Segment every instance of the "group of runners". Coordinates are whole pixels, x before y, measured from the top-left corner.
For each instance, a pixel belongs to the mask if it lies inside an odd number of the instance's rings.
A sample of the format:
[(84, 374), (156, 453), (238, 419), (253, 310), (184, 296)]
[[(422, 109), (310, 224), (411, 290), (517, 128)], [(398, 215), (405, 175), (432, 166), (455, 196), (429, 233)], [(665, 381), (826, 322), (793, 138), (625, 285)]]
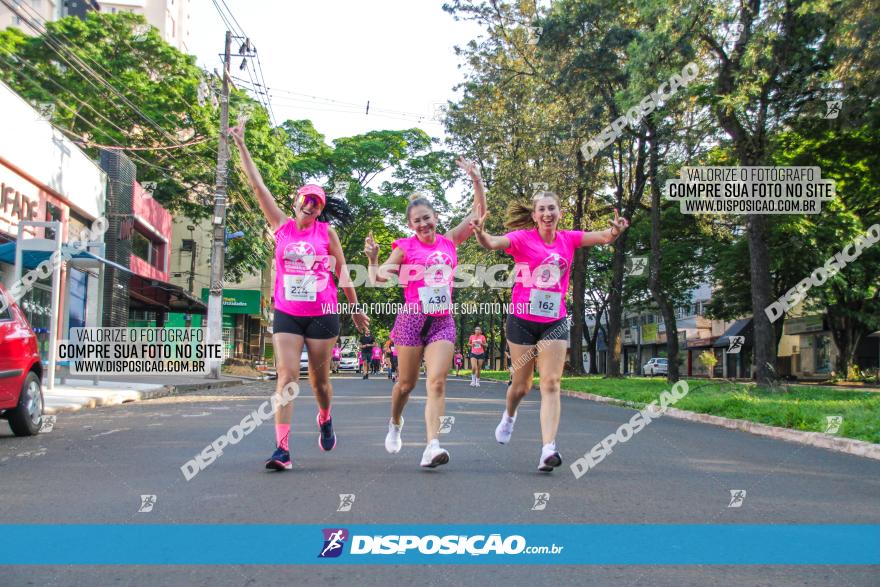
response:
[[(485, 249), (506, 251), (517, 264), (506, 328), (513, 368), (505, 406), (494, 435), (501, 445), (510, 442), (519, 404), (531, 388), (536, 366), (540, 375), (542, 447), (537, 469), (550, 472), (563, 462), (555, 441), (560, 417), (560, 382), (566, 355), (569, 321), (564, 300), (576, 248), (613, 243), (629, 225), (616, 211), (608, 229), (594, 232), (557, 229), (563, 213), (558, 195), (549, 191), (537, 192), (529, 201), (510, 204), (504, 225), (512, 231), (496, 236), (483, 229), (488, 213), (486, 193), (477, 164), (461, 158), (456, 162), (474, 183), (473, 212), (445, 234), (438, 232), (439, 217), (431, 201), (424, 196), (412, 196), (404, 214), (413, 235), (392, 242), (390, 254), (380, 263), (380, 247), (371, 234), (366, 237), (363, 250), (369, 262), (368, 273), (371, 285), (383, 284), (396, 274), (404, 291), (406, 310), (397, 314), (390, 336), (397, 354), (398, 377), (391, 390), (391, 411), (384, 448), (391, 454), (401, 451), (405, 408), (418, 379), (421, 363), (425, 363), (427, 399), (425, 411), (426, 446), (419, 465), (430, 469), (449, 462), (449, 451), (439, 445), (440, 422), (445, 413), (445, 387), (455, 353), (456, 328), (451, 305), (458, 246), (473, 236)], [(317, 404), (318, 447), (327, 452), (337, 443), (331, 412), (333, 391), (330, 379), (332, 353), (340, 332), (340, 316), (323, 311), (338, 304), (334, 273), (349, 304), (358, 304), (357, 293), (350, 279), (340, 241), (330, 222), (345, 225), (352, 215), (343, 198), (328, 196), (320, 186), (308, 183), (294, 194), (294, 217), (287, 217), (266, 187), (245, 145), (242, 123), (228, 131), (240, 153), (244, 170), (276, 239), (273, 338), (278, 376), (275, 394), (281, 397), (286, 386), (299, 380), (300, 354), (305, 344), (308, 350), (308, 376)], [(294, 402), (286, 402), (275, 413), (276, 449), (266, 463), (268, 469), (291, 470), (289, 438)], [(471, 385), (478, 386), (486, 345), (481, 331), (469, 337), (473, 372)], [(351, 315), (355, 327), (369, 338), (369, 318), (360, 311)]]

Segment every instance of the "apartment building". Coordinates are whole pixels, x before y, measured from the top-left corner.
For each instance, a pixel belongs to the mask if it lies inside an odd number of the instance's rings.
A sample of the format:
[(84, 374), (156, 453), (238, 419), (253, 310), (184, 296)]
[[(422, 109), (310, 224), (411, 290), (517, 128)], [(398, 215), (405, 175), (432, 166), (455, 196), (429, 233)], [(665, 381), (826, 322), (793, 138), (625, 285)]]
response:
[(189, 44), (191, 20), (191, 0), (115, 0), (108, 3), (94, 0), (16, 0), (23, 18), (5, 6), (0, 6), (0, 28), (15, 26), (27, 34), (34, 34), (33, 30), (24, 19), (33, 20), (40, 24), (70, 15), (84, 18), (89, 11), (100, 11), (110, 13), (129, 12), (143, 15), (149, 24), (157, 29), (164, 40), (184, 53), (189, 53)]

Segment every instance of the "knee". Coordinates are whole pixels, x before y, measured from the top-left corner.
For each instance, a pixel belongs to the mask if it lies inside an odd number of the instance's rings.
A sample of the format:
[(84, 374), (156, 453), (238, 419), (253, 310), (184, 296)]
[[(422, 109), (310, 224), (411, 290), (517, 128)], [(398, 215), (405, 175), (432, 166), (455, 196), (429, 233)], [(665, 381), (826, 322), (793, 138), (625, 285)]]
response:
[(410, 381), (399, 380), (396, 385), (396, 390), (397, 388), (398, 393), (404, 394), (408, 394), (415, 388), (415, 383)]
[(436, 396), (445, 394), (445, 386), (446, 382), (443, 378), (439, 378), (435, 380), (428, 380), (426, 385), (428, 393)]
[(316, 395), (328, 395), (331, 391), (331, 383), (328, 381), (322, 381), (313, 383), (313, 389)]
[(541, 378), (540, 387), (542, 392), (559, 392), (561, 387), (561, 376), (542, 376)]

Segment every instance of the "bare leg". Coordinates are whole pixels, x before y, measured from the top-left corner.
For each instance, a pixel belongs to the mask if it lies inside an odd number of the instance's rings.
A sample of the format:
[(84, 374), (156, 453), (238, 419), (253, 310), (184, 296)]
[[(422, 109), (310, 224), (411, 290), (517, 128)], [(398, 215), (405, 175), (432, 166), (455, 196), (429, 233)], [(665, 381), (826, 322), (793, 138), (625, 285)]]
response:
[(410, 393), (414, 388), (418, 379), (420, 365), (425, 347), (398, 346), (398, 362), (399, 378), (392, 390), (391, 421), (396, 425), (400, 424), (404, 408), (408, 401)]
[(540, 374), (541, 405), (540, 414), (543, 444), (555, 441), (561, 413), (560, 384), (565, 362), (566, 340), (554, 340), (552, 341), (541, 341), (538, 346), (538, 367)]
[(426, 434), (428, 443), (438, 437), (441, 422), (440, 419), (445, 415), (445, 390), (447, 377), (454, 352), (454, 344), (449, 341), (441, 340), (430, 343), (425, 349), (425, 357), (427, 368), (427, 398), (425, 410)]

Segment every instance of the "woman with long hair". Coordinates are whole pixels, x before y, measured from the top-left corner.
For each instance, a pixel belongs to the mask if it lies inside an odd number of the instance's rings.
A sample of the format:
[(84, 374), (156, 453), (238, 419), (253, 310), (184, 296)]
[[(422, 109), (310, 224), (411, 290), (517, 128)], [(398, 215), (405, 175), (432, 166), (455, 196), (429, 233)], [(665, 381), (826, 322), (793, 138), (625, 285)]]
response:
[[(297, 190), (294, 201), (294, 217), (287, 217), (266, 186), (245, 144), (243, 122), (228, 131), (240, 153), (245, 173), (272, 230), (275, 237), (275, 266), (273, 340), (278, 375), (275, 395), (280, 398), (285, 385), (299, 380), (300, 358), (304, 344), (308, 351), (309, 379), (318, 407), (316, 419), (319, 431), (318, 444), (321, 450), (330, 452), (337, 444), (331, 415), (332, 389), (330, 378), (332, 352), (340, 332), (340, 319), (337, 310), (337, 290), (332, 278), (334, 268), (349, 303), (357, 304), (357, 294), (350, 280), (340, 240), (330, 221), (344, 225), (352, 220), (351, 212), (342, 198), (328, 198), (321, 186), (312, 184), (306, 185)], [(293, 402), (280, 403), (275, 415), (276, 449), (266, 463), (266, 468), (276, 470), (290, 470), (292, 466), (289, 449), (289, 437), (293, 411)], [(353, 315), (354, 324), (360, 330), (365, 330), (370, 322), (367, 316), (359, 312)], [(335, 310), (327, 313), (328, 306)]]
[(445, 387), (454, 352), (455, 324), (452, 314), (452, 286), (457, 259), (456, 247), (470, 237), (473, 231), (471, 221), (478, 218), (486, 207), (485, 192), (478, 169), (474, 163), (460, 159), (456, 162), (474, 182), (474, 211), (459, 224), (444, 235), (437, 232), (438, 216), (430, 200), (424, 197), (413, 197), (406, 208), (406, 220), (415, 235), (394, 241), (390, 256), (380, 268), (378, 261), (379, 248), (371, 234), (366, 238), (364, 251), (369, 260), (369, 276), (371, 283), (385, 282), (393, 272), (398, 274), (405, 295), (406, 309), (397, 315), (391, 335), (398, 352), (399, 378), (392, 391), (391, 417), (385, 441), (386, 450), (393, 454), (399, 452), (402, 446), (401, 434), (404, 408), (417, 382), (421, 360), (425, 358), (427, 381), (427, 399), (425, 413), (427, 444), (421, 459), (421, 467), (432, 468), (449, 462), (449, 452), (440, 447), (438, 438), (441, 419), (445, 411)]
[(543, 444), (538, 469), (549, 473), (563, 462), (555, 443), (560, 417), (560, 382), (565, 362), (570, 323), (564, 300), (575, 250), (579, 248), (613, 243), (628, 226), (628, 221), (618, 216), (616, 208), (610, 228), (599, 232), (557, 230), (562, 213), (559, 197), (554, 192), (543, 191), (536, 194), (530, 203), (515, 202), (508, 208), (505, 226), (513, 231), (499, 237), (488, 234), (483, 227), (487, 213), (472, 222), (475, 235), (481, 245), (490, 250), (503, 250), (514, 257), (516, 264), (515, 281), (506, 326), (512, 364), (512, 382), (507, 391), (505, 410), (495, 432), (496, 440), (503, 445), (510, 441), (517, 414), (517, 407), (532, 387), (533, 374), (536, 366), (540, 374), (541, 407), (540, 416)]

